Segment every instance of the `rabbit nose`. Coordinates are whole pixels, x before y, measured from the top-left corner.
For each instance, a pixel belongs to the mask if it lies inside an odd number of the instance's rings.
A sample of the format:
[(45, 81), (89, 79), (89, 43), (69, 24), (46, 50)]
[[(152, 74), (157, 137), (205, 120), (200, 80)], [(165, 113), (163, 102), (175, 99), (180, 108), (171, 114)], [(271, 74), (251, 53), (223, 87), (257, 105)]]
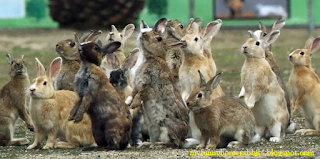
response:
[(186, 103), (188, 107), (190, 104), (189, 102)]
[(59, 47), (59, 44), (56, 44), (56, 47)]
[(243, 49), (247, 49), (247, 46), (244, 46)]
[(32, 93), (37, 89), (34, 88), (30, 88), (31, 93)]

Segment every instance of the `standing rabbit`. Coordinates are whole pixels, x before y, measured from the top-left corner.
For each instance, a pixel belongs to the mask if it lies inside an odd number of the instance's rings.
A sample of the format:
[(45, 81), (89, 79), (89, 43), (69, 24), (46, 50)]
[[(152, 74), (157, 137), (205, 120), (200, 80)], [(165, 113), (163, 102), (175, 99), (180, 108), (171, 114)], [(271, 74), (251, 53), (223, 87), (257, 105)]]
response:
[(27, 99), (27, 91), (30, 84), (29, 78), (28, 76), (27, 69), (23, 60), (23, 54), (20, 58), (12, 59), (10, 54), (6, 54), (7, 61), (11, 68), (9, 73), (11, 80), (3, 86), (0, 90), (0, 146), (19, 146), (28, 144), (29, 140), (25, 138), (14, 138), (14, 127), (16, 122), (19, 117), (24, 121), (29, 129), (33, 131), (33, 126), (29, 115), (27, 112), (27, 105), (26, 107)]
[[(288, 91), (281, 75), (279, 66), (278, 66), (271, 50), (271, 45), (265, 49), (265, 57), (269, 64), (270, 64), (272, 71), (276, 74), (277, 78), (278, 81), (281, 87), (285, 92), (285, 97), (287, 105), (287, 108), (289, 112), (289, 116), (291, 113), (291, 105), (289, 91)], [(254, 32), (254, 33), (259, 39), (263, 40), (263, 36), (264, 37), (272, 31), (276, 30), (280, 30), (285, 24), (285, 20), (283, 19), (277, 19), (273, 24), (269, 32), (264, 25), (260, 22), (259, 25), (259, 29), (261, 29)], [(240, 93), (239, 97), (243, 97), (244, 93), (244, 89), (242, 87), (242, 93)]]
[(242, 53), (245, 55), (246, 59), (242, 68), (241, 73), (241, 82), (244, 87), (245, 91), (244, 100), (246, 104), (252, 111), (255, 117), (256, 121), (256, 133), (261, 137), (265, 136), (265, 132), (271, 133), (270, 141), (275, 142), (281, 142), (285, 136), (285, 132), (289, 123), (289, 115), (286, 104), (284, 92), (280, 86), (278, 82), (277, 78), (275, 74), (272, 70), (268, 62), (265, 58), (265, 49), (277, 39), (280, 34), (280, 31), (276, 30), (265, 36), (262, 40), (250, 31), (249, 31), (251, 38), (248, 39), (242, 47)]
[(249, 109), (248, 109), (236, 99), (229, 97), (221, 97), (214, 99), (212, 96), (213, 91), (218, 85), (222, 75), (222, 73), (218, 74), (207, 82), (204, 77), (199, 70), (200, 81), (200, 88), (193, 91), (188, 98), (187, 104), (190, 109), (194, 114), (196, 124), (201, 131), (201, 141), (197, 148), (215, 149), (216, 148), (221, 137), (223, 135), (235, 138), (236, 140), (228, 144), (228, 147), (238, 147), (242, 145), (247, 145), (251, 140), (254, 135), (254, 130), (255, 122), (254, 117)]
[[(76, 43), (75, 39), (68, 39), (60, 41), (57, 45), (56, 43), (56, 51), (62, 59), (62, 61), (61, 68), (56, 77), (54, 81), (55, 81), (54, 85), (56, 90), (68, 90), (72, 91), (74, 90), (73, 83), (75, 76), (78, 71), (80, 67), (80, 58), (78, 52), (78, 48), (80, 44)], [(90, 31), (90, 33), (88, 34), (83, 35), (80, 41), (84, 42), (87, 41), (94, 41), (101, 33), (101, 31)]]
[[(215, 76), (216, 70), (213, 69), (212, 61), (207, 59), (209, 58), (204, 53), (204, 45), (208, 43), (216, 33), (220, 30), (221, 24), (221, 20), (217, 20), (212, 22), (207, 25), (203, 32), (201, 32), (198, 23), (196, 22), (191, 23), (186, 35), (181, 39), (181, 42), (174, 44), (175, 47), (180, 46), (182, 50), (184, 55), (184, 59), (180, 68), (179, 73), (179, 82), (180, 92), (184, 101), (186, 101), (188, 97), (192, 91), (199, 88), (199, 84), (200, 80), (198, 74), (199, 69), (204, 75), (207, 80)], [(193, 112), (189, 112), (190, 120), (190, 125), (192, 137), (199, 140), (201, 137), (201, 132), (197, 127), (194, 121)], [(215, 89), (213, 95), (212, 93), (213, 98), (217, 98), (224, 95), (224, 94), (220, 86), (217, 86), (217, 89)]]
[(120, 42), (112, 42), (101, 49), (100, 43), (91, 42), (80, 43), (79, 52), (81, 60), (81, 66), (76, 76), (74, 84), (76, 89), (75, 90), (79, 96), (79, 100), (75, 104), (71, 110), (69, 120), (73, 120), (77, 122), (81, 121), (85, 112), (89, 114), (92, 124), (92, 131), (96, 142), (99, 147), (103, 147), (109, 149), (122, 150), (126, 148), (130, 139), (132, 119), (128, 108), (118, 94), (115, 89), (110, 83), (108, 78), (102, 69), (99, 67), (102, 59), (105, 54), (113, 52), (119, 48), (121, 44)]
[(167, 20), (162, 17), (155, 25), (151, 31), (147, 32), (143, 32), (139, 34), (139, 44), (144, 56), (145, 60), (141, 65), (137, 71), (134, 82), (133, 100), (131, 104), (132, 108), (139, 107), (143, 101), (142, 106), (144, 117), (147, 122), (151, 145), (150, 147), (160, 144), (171, 145), (173, 144), (177, 147), (181, 147), (184, 145), (186, 136), (188, 132), (188, 111), (182, 100), (182, 99), (178, 91), (175, 87), (173, 81), (170, 71), (166, 61), (167, 51), (167, 47), (166, 42), (163, 37), (163, 35)]
[(121, 46), (113, 53), (118, 61), (116, 62), (118, 63), (113, 63), (112, 60), (108, 59), (109, 56), (105, 56), (102, 61), (101, 64), (101, 66), (105, 71), (109, 79), (110, 75), (111, 71), (112, 71), (121, 67), (124, 62), (126, 58), (124, 51), (125, 42), (130, 38), (133, 33), (135, 29), (135, 28), (134, 24), (129, 24), (125, 26), (121, 32), (120, 33), (114, 25), (111, 25), (111, 30), (107, 36), (106, 39), (107, 43), (117, 41), (121, 42)]
[[(70, 111), (72, 107), (78, 98), (77, 94), (74, 92), (66, 90), (60, 90), (56, 91), (53, 89), (52, 80), (57, 73), (59, 71), (62, 59), (59, 57), (52, 61), (48, 69), (48, 72), (46, 72), (44, 67), (40, 61), (36, 57), (36, 66), (37, 78), (33, 79), (33, 83), (30, 87), (29, 91), (31, 98), (30, 114), (35, 127), (35, 138), (33, 144), (26, 149), (34, 149), (40, 146), (43, 140), (47, 139), (46, 143), (43, 149), (60, 148), (76, 148), (80, 146), (96, 146), (92, 133), (91, 128), (91, 124), (89, 116), (86, 114), (82, 122), (76, 123), (67, 120)], [(57, 137), (62, 141), (56, 142)]]
[(314, 71), (311, 66), (311, 56), (319, 49), (320, 45), (320, 37), (314, 38), (316, 39), (311, 38), (307, 41), (305, 47), (302, 49), (297, 49), (292, 52), (289, 56), (289, 61), (292, 63), (293, 67), (289, 78), (289, 82), (293, 93), (292, 104), (293, 102), (293, 114), (297, 113), (301, 107), (305, 117), (305, 124), (307, 129), (301, 129), (296, 131), (296, 134), (303, 135), (320, 135), (320, 79)]

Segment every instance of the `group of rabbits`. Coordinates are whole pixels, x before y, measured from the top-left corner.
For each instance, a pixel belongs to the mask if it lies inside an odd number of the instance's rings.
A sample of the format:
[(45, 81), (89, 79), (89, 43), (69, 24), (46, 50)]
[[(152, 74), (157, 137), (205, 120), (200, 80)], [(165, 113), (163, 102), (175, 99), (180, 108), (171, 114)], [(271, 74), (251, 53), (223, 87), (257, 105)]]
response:
[(42, 141), (47, 140), (42, 149), (84, 147), (83, 150), (107, 149), (116, 150), (124, 150), (127, 146), (150, 147), (165, 146), (181, 148), (187, 148), (191, 147), (212, 149), (223, 147), (240, 147), (251, 143), (258, 142), (261, 138), (265, 138), (272, 142), (282, 142), (287, 132), (293, 132), (296, 124), (290, 121), (292, 104), (293, 114), (298, 112), (301, 107), (306, 119), (306, 129), (298, 129), (295, 133), (299, 135), (320, 135), (320, 80), (311, 67), (311, 55), (320, 47), (320, 37), (308, 39), (304, 48), (293, 51), (288, 57), (293, 66), (289, 80), (293, 95), (291, 99), (271, 50), (271, 45), (276, 41), (285, 22), (283, 19), (276, 20), (269, 31), (261, 22), (257, 31), (249, 31), (250, 38), (241, 46), (241, 51), (245, 57), (245, 61), (241, 70), (241, 83), (242, 87), (238, 98), (226, 96), (219, 84), (223, 73), (217, 73), (217, 67), (213, 59), (211, 49), (211, 42), (213, 38), (220, 30), (222, 23), (220, 19), (210, 22), (203, 27), (201, 18), (191, 18), (187, 25), (183, 25), (180, 21), (160, 18), (152, 29), (142, 20), (140, 26), (140, 31), (137, 38), (138, 47), (134, 49), (126, 56), (124, 50), (126, 41), (133, 33), (136, 27), (132, 24), (128, 24), (120, 33), (113, 24), (106, 38), (107, 43), (103, 45), (101, 41), (96, 39), (101, 35), (102, 31), (91, 31), (80, 38), (76, 33), (73, 38), (60, 41), (56, 46), (56, 51), (59, 56), (53, 60), (46, 70), (38, 58), (35, 59), (37, 77), (30, 83), (27, 71), (22, 57), (14, 59), (7, 53), (7, 60), (11, 68), (10, 72), (11, 80), (0, 89), (0, 145), (25, 145), (30, 142), (25, 138), (14, 138), (14, 126), (18, 117), (25, 121), (28, 128), (35, 131), (34, 142), (26, 148), (33, 149), (41, 146)]

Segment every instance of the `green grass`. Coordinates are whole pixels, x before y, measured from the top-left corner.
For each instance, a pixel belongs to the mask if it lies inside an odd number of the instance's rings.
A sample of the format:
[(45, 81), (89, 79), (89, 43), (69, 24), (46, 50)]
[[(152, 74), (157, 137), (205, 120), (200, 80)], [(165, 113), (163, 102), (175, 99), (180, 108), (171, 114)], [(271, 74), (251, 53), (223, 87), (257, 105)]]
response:
[[(26, 65), (31, 80), (35, 77), (35, 62), (34, 58), (38, 57), (46, 68), (57, 55), (54, 50), (54, 47), (58, 41), (68, 38), (73, 38), (73, 30), (43, 29), (21, 29), (15, 30), (12, 29), (8, 30), (0, 30), (0, 87), (10, 80), (8, 73), (9, 71), (9, 66), (6, 61), (5, 53), (10, 52), (14, 58), (24, 54)], [(242, 45), (248, 37), (247, 30), (243, 29), (239, 30), (226, 30), (222, 29), (214, 39), (212, 43), (212, 47), (213, 57), (219, 70), (224, 72), (221, 85), (227, 95), (238, 95), (240, 88), (240, 71), (245, 57), (239, 52)], [(11, 158), (15, 157), (28, 158), (30, 157), (41, 158), (45, 156), (55, 158), (99, 158), (99, 156), (103, 158), (109, 157), (114, 158), (118, 157), (122, 158), (126, 158), (130, 157), (135, 158), (146, 157), (150, 158), (159, 157), (169, 157), (179, 158), (188, 157), (190, 149), (185, 150), (169, 149), (155, 149), (157, 150), (143, 149), (138, 150), (130, 149), (119, 152), (110, 151), (104, 152), (82, 152), (78, 149), (68, 150), (43, 150), (25, 151), (26, 146), (20, 147), (0, 147), (0, 158)], [(273, 52), (280, 68), (285, 82), (287, 83), (290, 72), (292, 66), (287, 59), (289, 53), (295, 49), (303, 47), (305, 42), (308, 37), (307, 31), (303, 29), (283, 29), (279, 38), (273, 46)], [(289, 134), (283, 143), (279, 144), (272, 143), (265, 141), (255, 144), (250, 145), (244, 148), (231, 150), (246, 150), (244, 149), (265, 150), (268, 148), (272, 148), (276, 150), (303, 150), (318, 151), (320, 147), (319, 143), (320, 137), (302, 137), (295, 135)], [(28, 131), (20, 120), (16, 126), (16, 137), (26, 137), (33, 142), (33, 133)], [(314, 68), (319, 74), (320, 64), (320, 51), (317, 51), (312, 58)], [(304, 128), (304, 118), (299, 114), (293, 117), (293, 121), (297, 122), (299, 128)], [(135, 35), (127, 43), (125, 52), (128, 52), (135, 47)], [(106, 31), (100, 38), (105, 43)], [(317, 36), (320, 36), (320, 29), (316, 29)], [(320, 155), (317, 151), (315, 155)]]

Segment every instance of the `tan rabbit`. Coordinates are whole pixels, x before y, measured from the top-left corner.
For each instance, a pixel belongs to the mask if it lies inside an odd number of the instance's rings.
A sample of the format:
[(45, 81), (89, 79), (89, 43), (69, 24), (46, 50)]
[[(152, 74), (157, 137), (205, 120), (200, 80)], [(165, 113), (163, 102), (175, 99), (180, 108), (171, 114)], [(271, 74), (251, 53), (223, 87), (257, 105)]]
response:
[[(37, 78), (33, 79), (33, 83), (30, 87), (29, 91), (31, 98), (30, 114), (35, 127), (35, 136), (33, 144), (26, 149), (33, 149), (39, 147), (43, 140), (47, 139), (46, 143), (43, 149), (50, 149), (54, 147), (59, 148), (75, 148), (81, 146), (97, 146), (93, 137), (91, 129), (91, 122), (89, 117), (86, 113), (82, 122), (76, 123), (67, 120), (71, 109), (74, 104), (78, 98), (77, 94), (71, 91), (65, 90), (54, 91), (52, 84), (52, 80), (60, 68), (61, 58), (57, 58), (52, 61), (48, 69), (47, 74), (44, 68), (40, 61), (36, 57), (36, 66)], [(56, 143), (58, 137), (61, 141)]]
[[(191, 24), (187, 33), (181, 40), (182, 41), (173, 45), (176, 46), (181, 46), (184, 55), (184, 59), (179, 71), (179, 82), (180, 92), (184, 101), (186, 101), (188, 97), (192, 91), (199, 88), (199, 84), (200, 80), (198, 74), (199, 69), (204, 75), (207, 80), (215, 76), (216, 70), (213, 69), (212, 61), (208, 59), (208, 54), (206, 57), (204, 54), (204, 44), (208, 43), (216, 33), (220, 30), (221, 24), (221, 20), (217, 20), (212, 22), (207, 25), (203, 32), (200, 32), (200, 29), (198, 23), (194, 22)], [(193, 112), (190, 112), (189, 117), (190, 115), (190, 125), (192, 137), (196, 139), (200, 140), (201, 136), (200, 130), (196, 127), (193, 116)], [(224, 94), (219, 85), (218, 88), (214, 90), (214, 93), (212, 94), (213, 98), (217, 98), (224, 95)]]
[(187, 103), (188, 107), (194, 112), (195, 120), (196, 124), (201, 131), (202, 135), (201, 137), (201, 141), (197, 148), (215, 149), (217, 146), (221, 136), (223, 135), (236, 138), (236, 141), (228, 143), (228, 147), (238, 147), (242, 145), (247, 145), (251, 140), (254, 135), (255, 120), (250, 110), (245, 107), (239, 100), (229, 97), (221, 97), (214, 99), (212, 96), (213, 91), (218, 85), (222, 75), (222, 73), (218, 74), (207, 82), (204, 77), (199, 70), (200, 81), (200, 87), (192, 92), (188, 98)]
[(33, 126), (29, 115), (27, 112), (27, 91), (30, 84), (29, 78), (28, 76), (27, 69), (23, 60), (23, 54), (20, 58), (12, 59), (10, 54), (6, 54), (7, 60), (11, 68), (10, 73), (11, 80), (3, 86), (0, 90), (0, 146), (19, 146), (28, 144), (29, 140), (25, 138), (14, 138), (14, 127), (16, 122), (19, 116), (24, 121), (29, 129), (33, 131)]
[(284, 96), (284, 92), (280, 86), (278, 82), (277, 78), (275, 74), (272, 70), (268, 62), (265, 58), (265, 49), (277, 39), (280, 34), (280, 31), (276, 30), (265, 36), (262, 40), (249, 31), (251, 38), (248, 39), (242, 47), (242, 53), (245, 55), (246, 59), (242, 68), (241, 73), (241, 82), (244, 87), (245, 91), (244, 100), (246, 104), (252, 111), (255, 117), (256, 121), (256, 132), (261, 137), (265, 136), (265, 132), (271, 133), (270, 141), (275, 142), (281, 142), (285, 135), (286, 129), (291, 127), (291, 124), (288, 128), (289, 122), (289, 114), (287, 108), (286, 102)]
[(289, 82), (293, 93), (292, 104), (293, 102), (293, 114), (297, 113), (301, 107), (305, 117), (305, 125), (307, 129), (301, 129), (296, 131), (295, 134), (304, 135), (320, 135), (320, 79), (314, 71), (311, 66), (311, 56), (319, 49), (320, 45), (320, 37), (314, 38), (316, 39), (311, 38), (306, 42), (306, 46), (302, 49), (297, 49), (292, 52), (289, 56), (289, 61), (292, 63), (293, 67), (289, 78)]
[[(79, 52), (82, 63), (80, 69), (77, 74), (75, 80), (75, 90), (79, 96), (79, 99), (73, 107), (70, 113), (69, 120), (73, 120), (76, 122), (80, 122), (83, 118), (86, 111), (89, 115), (92, 122), (92, 130), (95, 140), (99, 147), (101, 147), (109, 149), (122, 150), (126, 148), (130, 139), (132, 119), (128, 108), (118, 94), (115, 89), (110, 83), (104, 71), (100, 67), (101, 61), (104, 55), (111, 53), (118, 49), (122, 43), (118, 42), (112, 42), (102, 48), (101, 43), (89, 42), (84, 42), (79, 47)], [(80, 41), (78, 37), (76, 41)]]
[(187, 108), (184, 104), (178, 91), (174, 86), (172, 77), (166, 61), (167, 51), (167, 47), (166, 42), (163, 38), (167, 20), (162, 17), (155, 25), (151, 31), (139, 33), (139, 44), (144, 56), (145, 60), (138, 69), (134, 81), (133, 101), (131, 105), (132, 108), (139, 107), (143, 101), (142, 107), (144, 116), (147, 122), (151, 145), (149, 147), (153, 147), (158, 144), (173, 145), (177, 147), (181, 147), (184, 145), (186, 136), (188, 132), (188, 112)]
[(115, 70), (120, 68), (124, 62), (126, 58), (125, 54), (124, 53), (124, 49), (126, 41), (130, 38), (133, 33), (135, 29), (135, 28), (134, 24), (129, 24), (125, 26), (121, 32), (120, 33), (114, 25), (111, 25), (111, 30), (107, 36), (106, 39), (107, 43), (117, 41), (121, 42), (121, 46), (113, 53), (118, 61), (119, 62), (115, 63), (111, 62), (114, 61), (107, 58), (110, 56), (105, 56), (102, 61), (101, 63), (101, 67), (105, 70), (108, 77), (109, 79), (111, 71)]
[[(80, 58), (78, 52), (78, 46), (81, 44), (77, 44), (74, 39), (68, 39), (60, 41), (57, 45), (56, 43), (56, 51), (62, 59), (62, 64), (61, 68), (56, 77), (54, 81), (55, 81), (54, 85), (56, 90), (68, 90), (73, 91), (74, 89), (73, 83), (75, 76), (78, 71), (80, 67)], [(101, 33), (101, 31), (90, 31), (90, 33), (83, 35), (81, 39), (82, 42), (89, 41), (94, 41)]]
[[(285, 92), (285, 97), (287, 105), (287, 108), (289, 112), (289, 116), (291, 113), (291, 105), (289, 91), (288, 91), (281, 75), (279, 66), (278, 66), (271, 50), (271, 44), (265, 51), (265, 57), (269, 64), (270, 64), (272, 71), (276, 74), (277, 78), (278, 81), (281, 87)], [(269, 32), (264, 25), (260, 22), (259, 23), (259, 28), (260, 30), (255, 31), (254, 34), (261, 39), (272, 31), (276, 30), (280, 30), (285, 24), (285, 20), (283, 19), (277, 19), (273, 24)], [(242, 93), (238, 96), (242, 97), (244, 94), (244, 89), (242, 89)]]

